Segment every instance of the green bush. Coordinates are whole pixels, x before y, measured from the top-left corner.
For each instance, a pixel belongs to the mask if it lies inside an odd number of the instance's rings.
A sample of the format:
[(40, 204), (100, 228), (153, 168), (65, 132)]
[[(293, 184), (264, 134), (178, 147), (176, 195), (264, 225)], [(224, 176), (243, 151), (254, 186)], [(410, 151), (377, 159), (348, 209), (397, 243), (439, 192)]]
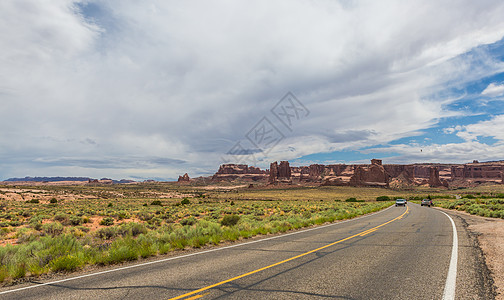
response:
[(37, 199), (32, 199), (26, 202), (30, 203), (39, 203), (41, 202)]
[(51, 204), (54, 204), (58, 202), (56, 198), (51, 198), (50, 201)]
[(137, 223), (133, 222), (128, 222), (130, 223), (122, 224), (118, 229), (118, 234), (124, 236), (137, 236), (141, 234), (145, 234), (148, 231), (144, 224)]
[(76, 226), (81, 225), (83, 220), (82, 221), (82, 217), (76, 216), (71, 216), (69, 222), (71, 225)]
[(376, 198), (376, 201), (390, 201), (390, 197), (388, 196), (380, 196)]
[(101, 238), (102, 239), (111, 239), (115, 237), (117, 235), (118, 231), (115, 227), (103, 227), (105, 228), (100, 228), (100, 229), (96, 231), (97, 236)]
[(236, 225), (239, 221), (240, 220), (240, 216), (236, 215), (232, 214), (234, 215), (225, 215), (221, 221), (222, 222), (220, 222), (222, 226), (232, 226)]
[(160, 200), (155, 200), (151, 202), (151, 206), (152, 205), (162, 206), (162, 204)]
[(71, 254), (73, 255), (67, 255), (61, 256), (51, 261), (50, 264), (51, 270), (55, 272), (60, 271), (73, 271), (77, 269), (83, 265), (82, 261), (77, 255)]
[(363, 200), (357, 200), (356, 198), (352, 197), (347, 199), (346, 198), (345, 202), (366, 202)]
[(30, 227), (36, 230), (41, 230), (42, 228), (42, 220), (39, 218), (38, 218), (35, 217), (30, 219), (29, 224)]
[(138, 259), (139, 255), (138, 252), (139, 250), (136, 241), (128, 238), (119, 240), (113, 243), (104, 262), (107, 264), (111, 264), (118, 263), (126, 261), (130, 261)]
[(180, 221), (180, 224), (186, 226), (194, 225), (197, 221), (197, 219), (191, 216), (191, 217), (184, 219)]
[(4, 282), (9, 276), (8, 270), (3, 266), (1, 266), (0, 269), (0, 283)]
[(53, 220), (59, 222), (64, 225), (66, 225), (70, 224), (70, 219), (68, 215), (64, 214), (58, 214), (54, 216)]
[(62, 224), (58, 222), (54, 222), (50, 223), (44, 224), (42, 226), (42, 232), (47, 235), (53, 236), (54, 237), (59, 235), (63, 232), (64, 228)]
[(106, 217), (104, 218), (100, 221), (100, 225), (106, 226), (110, 226), (114, 224), (114, 218), (110, 217)]
[(181, 205), (185, 205), (190, 204), (190, 200), (188, 198), (184, 198), (180, 203)]

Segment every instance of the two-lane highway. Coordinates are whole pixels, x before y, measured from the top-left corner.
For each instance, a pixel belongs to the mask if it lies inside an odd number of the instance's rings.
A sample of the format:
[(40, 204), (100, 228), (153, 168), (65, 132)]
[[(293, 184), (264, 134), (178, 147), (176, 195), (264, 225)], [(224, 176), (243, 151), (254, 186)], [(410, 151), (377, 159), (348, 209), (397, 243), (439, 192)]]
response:
[[(354, 299), (442, 299), (451, 261), (453, 266), (453, 230), (450, 218), (438, 210), (409, 203), (407, 207), (391, 207), (383, 211), (356, 219), (308, 229), (270, 238), (213, 249), (120, 269), (52, 282), (26, 284), (1, 290), (0, 298), (19, 299), (250, 299), (323, 299), (327, 298)], [(459, 241), (456, 253), (459, 259), (456, 279), (453, 288), (459, 300), (468, 296), (472, 299), (484, 299), (490, 294), (482, 288), (482, 277), (478, 275), (481, 262), (476, 256), (475, 247), (459, 220), (455, 219)]]

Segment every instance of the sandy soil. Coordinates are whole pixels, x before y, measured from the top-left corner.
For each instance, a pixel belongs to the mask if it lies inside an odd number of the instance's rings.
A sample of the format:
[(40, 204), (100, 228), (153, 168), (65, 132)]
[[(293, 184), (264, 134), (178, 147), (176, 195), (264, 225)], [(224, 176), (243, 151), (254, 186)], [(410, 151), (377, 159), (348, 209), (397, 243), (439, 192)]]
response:
[(504, 220), (500, 219), (482, 217), (471, 215), (465, 212), (455, 211), (451, 210), (449, 211), (462, 217), (467, 222), (469, 230), (477, 235), (478, 237), (479, 244), (485, 256), (486, 263), (492, 274), (497, 293), (496, 300), (504, 300)]
[(484, 252), (487, 264), (492, 273), (495, 283), (496, 288), (498, 295), (495, 299), (504, 300), (504, 220), (482, 218), (486, 220), (479, 224), (474, 224), (469, 226), (469, 229), (481, 234), (478, 237), (480, 244), (480, 246)]

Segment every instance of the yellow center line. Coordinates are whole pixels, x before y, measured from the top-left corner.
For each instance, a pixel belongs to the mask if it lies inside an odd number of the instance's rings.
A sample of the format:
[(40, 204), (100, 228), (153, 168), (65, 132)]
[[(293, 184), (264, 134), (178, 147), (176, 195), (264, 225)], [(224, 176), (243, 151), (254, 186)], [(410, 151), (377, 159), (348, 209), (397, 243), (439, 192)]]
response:
[[(381, 227), (400, 219), (410, 211), (408, 205), (406, 211), (401, 215), (393, 219), (372, 228), (326, 245), (284, 260), (249, 272), (240, 275), (205, 287), (187, 293), (170, 299), (168, 300), (173, 300), (185, 298), (213, 288), (224, 284), (262, 271), (285, 263), (307, 255), (321, 250), (351, 239), (360, 236), (364, 236), (379, 229)], [(207, 295), (208, 294), (198, 295), (194, 297), (185, 300), (193, 299), (197, 299), (195, 297)]]
[(200, 298), (209, 294), (210, 294), (210, 292), (206, 292), (208, 293), (193, 296), (193, 297), (188, 298), (185, 300), (192, 300)]

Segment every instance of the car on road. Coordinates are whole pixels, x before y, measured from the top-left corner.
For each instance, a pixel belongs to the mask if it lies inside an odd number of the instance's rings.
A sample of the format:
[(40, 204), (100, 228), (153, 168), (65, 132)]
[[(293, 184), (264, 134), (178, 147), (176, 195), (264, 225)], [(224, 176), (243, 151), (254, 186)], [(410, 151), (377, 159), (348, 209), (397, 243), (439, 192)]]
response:
[(433, 203), (431, 199), (423, 199), (421, 202), (421, 206), (429, 206), (429, 207), (433, 206)]
[(407, 201), (405, 200), (407, 199), (396, 199), (395, 206), (406, 206)]

